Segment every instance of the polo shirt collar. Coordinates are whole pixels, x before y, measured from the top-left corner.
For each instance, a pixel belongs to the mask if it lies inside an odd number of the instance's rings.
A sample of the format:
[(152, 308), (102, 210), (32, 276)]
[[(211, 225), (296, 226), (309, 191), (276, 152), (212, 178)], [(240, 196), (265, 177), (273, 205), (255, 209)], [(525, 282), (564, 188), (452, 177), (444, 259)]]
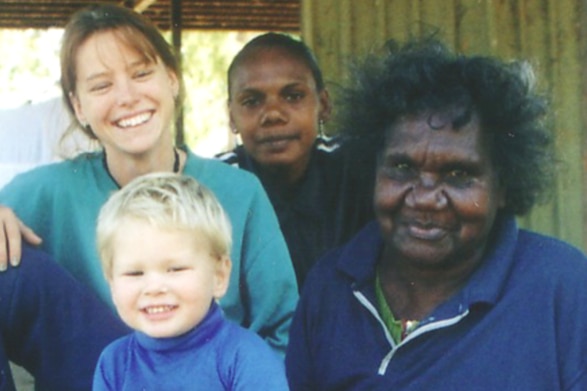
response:
[[(475, 304), (485, 303), (491, 305), (497, 302), (504, 289), (514, 265), (514, 256), (518, 235), (518, 228), (514, 216), (507, 214), (499, 214), (496, 218), (494, 240), (488, 244), (488, 250), (478, 269), (473, 273), (464, 287), (450, 299), (438, 307), (433, 314), (435, 318), (448, 317), (468, 309)], [(371, 290), (374, 282), (376, 265), (380, 253), (383, 247), (383, 243), (377, 222), (373, 221), (357, 234), (342, 250), (337, 266), (340, 271), (349, 277), (354, 289)]]

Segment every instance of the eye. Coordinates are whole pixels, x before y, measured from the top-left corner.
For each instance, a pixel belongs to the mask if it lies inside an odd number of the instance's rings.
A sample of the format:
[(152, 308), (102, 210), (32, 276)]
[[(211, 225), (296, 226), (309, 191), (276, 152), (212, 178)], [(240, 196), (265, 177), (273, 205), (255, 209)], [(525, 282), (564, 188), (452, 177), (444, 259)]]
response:
[(263, 99), (261, 95), (248, 93), (239, 97), (238, 101), (241, 106), (248, 108), (254, 108), (262, 104)]
[(297, 92), (293, 91), (295, 92), (290, 92), (286, 93), (285, 98), (287, 101), (292, 102), (296, 102), (302, 100), (305, 96), (306, 95), (302, 92)]
[(246, 107), (255, 107), (259, 105), (261, 100), (255, 97), (248, 97), (250, 98), (243, 99), (241, 102), (242, 105)]
[(139, 270), (130, 270), (122, 273), (123, 276), (132, 277), (138, 277), (143, 275), (144, 273), (143, 271)]
[(467, 186), (472, 182), (474, 178), (474, 174), (469, 170), (461, 168), (456, 168), (448, 171), (445, 176), (445, 181), (449, 184), (456, 186)]
[(449, 172), (447, 176), (450, 178), (462, 178), (469, 177), (470, 175), (468, 171), (463, 169), (454, 169)]
[(410, 180), (417, 175), (417, 169), (413, 165), (406, 161), (393, 161), (385, 163), (382, 167), (382, 171), (384, 175), (393, 180), (402, 181)]
[(170, 273), (175, 273), (185, 271), (189, 269), (187, 266), (172, 266), (174, 267), (169, 267), (167, 271)]
[(109, 82), (100, 82), (90, 86), (90, 92), (95, 92), (99, 93), (100, 92), (105, 92), (111, 85), (111, 83)]
[(153, 73), (153, 70), (150, 68), (144, 68), (138, 70), (133, 74), (133, 78), (138, 79), (142, 79), (146, 78)]

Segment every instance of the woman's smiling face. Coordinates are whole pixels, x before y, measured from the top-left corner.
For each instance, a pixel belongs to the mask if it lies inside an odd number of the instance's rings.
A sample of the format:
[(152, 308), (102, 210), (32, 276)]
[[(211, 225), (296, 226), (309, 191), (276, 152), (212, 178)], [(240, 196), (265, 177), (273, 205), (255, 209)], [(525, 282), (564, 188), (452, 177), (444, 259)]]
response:
[(497, 210), (503, 206), (504, 196), (490, 158), (490, 145), (483, 137), (480, 124), (476, 116), (466, 125), (456, 131), (449, 122), (439, 129), (430, 128), (430, 115), (403, 119), (391, 129), (377, 171), (374, 205), (386, 247), (386, 252), (419, 267), (443, 267), (478, 260), (482, 254), (494, 223)]
[(130, 46), (117, 34), (116, 30), (105, 30), (89, 37), (78, 49), (76, 55), (76, 90), (70, 97), (77, 116), (81, 123), (89, 124), (93, 132), (109, 154), (144, 154), (158, 146), (167, 146), (172, 143), (171, 130), (174, 118), (175, 100), (179, 90), (179, 85), (176, 75), (165, 67), (159, 58), (152, 62)]

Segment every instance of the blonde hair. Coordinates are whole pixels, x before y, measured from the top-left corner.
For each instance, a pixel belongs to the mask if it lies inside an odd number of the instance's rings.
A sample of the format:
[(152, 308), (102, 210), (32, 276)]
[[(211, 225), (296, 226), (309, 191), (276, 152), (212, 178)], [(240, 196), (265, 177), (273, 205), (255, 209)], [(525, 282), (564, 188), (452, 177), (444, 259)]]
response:
[(212, 252), (212, 256), (217, 258), (228, 257), (232, 245), (231, 228), (229, 220), (224, 210), (213, 193), (194, 179), (180, 174), (164, 173), (151, 173), (137, 178), (112, 195), (102, 207), (98, 217), (97, 228), (97, 246), (105, 275), (109, 277), (112, 271), (113, 247), (114, 237), (119, 234), (118, 229), (121, 222), (128, 218), (143, 220), (161, 229), (191, 231), (195, 235), (199, 235), (208, 241)]

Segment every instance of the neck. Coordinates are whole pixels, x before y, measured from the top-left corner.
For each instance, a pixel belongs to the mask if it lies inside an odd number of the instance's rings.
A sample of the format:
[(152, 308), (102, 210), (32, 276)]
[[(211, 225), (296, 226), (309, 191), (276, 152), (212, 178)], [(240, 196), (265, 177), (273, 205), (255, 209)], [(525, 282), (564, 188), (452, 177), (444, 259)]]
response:
[(173, 147), (158, 155), (141, 155), (129, 157), (129, 155), (107, 153), (106, 149), (104, 149), (104, 167), (119, 188), (124, 186), (135, 178), (139, 176), (154, 172), (180, 172), (185, 158), (183, 151), (177, 149)]
[[(398, 319), (422, 320), (439, 305), (447, 300), (463, 286), (480, 261), (480, 256), (477, 261), (464, 262), (458, 267), (450, 269), (421, 268), (413, 265), (409, 262), (386, 262), (383, 258), (378, 267), (382, 290), (391, 310)], [(395, 258), (384, 257), (388, 260)]]
[(280, 192), (286, 193), (302, 181), (309, 164), (310, 157), (306, 158), (293, 164), (275, 165), (269, 165), (263, 166), (259, 164), (258, 167), (259, 175), (262, 180), (270, 183), (272, 187), (280, 190)]

